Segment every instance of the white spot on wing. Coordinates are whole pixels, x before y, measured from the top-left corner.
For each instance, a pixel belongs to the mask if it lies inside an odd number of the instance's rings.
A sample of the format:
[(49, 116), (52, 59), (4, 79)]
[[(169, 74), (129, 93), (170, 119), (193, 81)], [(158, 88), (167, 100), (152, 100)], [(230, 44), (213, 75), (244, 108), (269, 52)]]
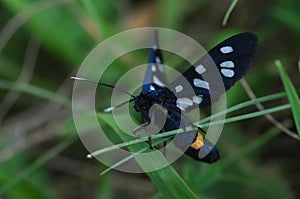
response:
[(221, 63), (220, 66), (221, 67), (234, 68), (234, 63), (231, 61), (225, 61)]
[(150, 90), (155, 91), (155, 87), (152, 85), (150, 85)]
[(209, 83), (203, 80), (195, 78), (193, 82), (196, 87), (200, 87), (206, 89), (210, 90), (209, 89)]
[(158, 85), (162, 87), (166, 86), (165, 85), (165, 84), (158, 79), (158, 77), (154, 76), (153, 77), (153, 82)]
[(193, 101), (191, 99), (187, 98), (178, 98), (176, 102), (177, 108), (178, 106), (181, 110), (185, 111), (186, 108), (193, 105)]
[(230, 46), (223, 46), (225, 47), (221, 47), (220, 50), (223, 54), (225, 54), (233, 52), (233, 48)]
[(163, 65), (159, 64), (158, 67), (158, 68), (160, 72), (164, 72), (164, 68)]
[(175, 87), (176, 94), (177, 93), (178, 93), (182, 91), (183, 90), (183, 86), (181, 85), (179, 85)]
[(156, 63), (160, 64), (161, 62), (160, 58), (159, 57), (155, 57), (155, 59)]
[(156, 72), (156, 68), (155, 64), (152, 64), (152, 72)]
[(201, 104), (201, 103), (203, 100), (203, 96), (199, 95), (200, 96), (193, 96), (193, 102), (197, 104)]
[(201, 74), (205, 72), (206, 71), (205, 67), (201, 64), (199, 64), (196, 68), (195, 66), (195, 71), (199, 74)]
[(234, 71), (230, 69), (226, 69), (222, 68), (221, 71), (221, 72), (225, 77), (229, 77), (230, 78), (234, 76)]

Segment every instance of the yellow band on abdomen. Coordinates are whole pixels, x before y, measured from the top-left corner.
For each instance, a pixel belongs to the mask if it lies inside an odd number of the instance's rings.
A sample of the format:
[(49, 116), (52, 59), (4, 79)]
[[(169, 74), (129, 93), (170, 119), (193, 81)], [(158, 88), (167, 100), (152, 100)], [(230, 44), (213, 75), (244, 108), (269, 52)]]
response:
[(204, 139), (202, 135), (203, 134), (197, 133), (197, 135), (196, 140), (192, 143), (190, 147), (191, 147), (197, 150), (201, 148), (204, 144)]

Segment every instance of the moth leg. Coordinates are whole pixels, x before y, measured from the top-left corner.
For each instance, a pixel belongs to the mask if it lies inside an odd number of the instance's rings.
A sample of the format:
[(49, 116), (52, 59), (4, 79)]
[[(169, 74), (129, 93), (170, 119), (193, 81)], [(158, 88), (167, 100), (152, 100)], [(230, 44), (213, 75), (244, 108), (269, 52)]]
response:
[(151, 122), (146, 122), (142, 124), (133, 129), (133, 134), (139, 138), (141, 137), (141, 136), (137, 134), (137, 132), (145, 128), (146, 128), (146, 125), (147, 127), (150, 123)]
[(153, 111), (151, 114), (151, 118), (150, 116), (151, 120), (149, 126), (150, 127), (148, 141), (147, 143), (149, 144), (149, 148), (152, 150), (153, 150), (152, 141), (152, 137), (155, 123), (154, 125), (155, 118), (154, 118), (155, 116)]
[[(133, 128), (133, 133), (136, 137), (140, 138), (143, 136), (138, 135), (137, 132), (141, 130), (146, 128), (146, 127), (150, 125), (151, 128), (151, 122), (146, 122), (138, 126), (134, 129)], [(153, 149), (151, 135), (152, 137), (152, 133), (149, 133), (148, 141), (145, 142), (149, 144), (149, 148), (152, 150)], [(151, 129), (153, 129), (152, 127)]]
[[(148, 138), (147, 144), (148, 143), (150, 149), (153, 150), (154, 149), (152, 145), (152, 139), (150, 135)], [(156, 146), (155, 149), (157, 149)]]
[[(163, 121), (162, 114), (165, 115), (166, 118), (169, 118), (167, 109), (166, 109), (159, 105), (155, 105), (150, 109), (149, 114), (151, 119), (150, 120), (149, 129), (148, 133), (149, 132), (148, 142), (150, 149), (156, 148), (154, 149), (159, 149), (159, 147), (154, 146), (153, 148), (152, 141), (152, 137), (154, 130), (154, 126), (157, 125), (159, 129), (160, 128), (163, 128), (164, 124), (160, 122), (162, 122)], [(161, 133), (161, 132), (162, 131), (158, 132)]]

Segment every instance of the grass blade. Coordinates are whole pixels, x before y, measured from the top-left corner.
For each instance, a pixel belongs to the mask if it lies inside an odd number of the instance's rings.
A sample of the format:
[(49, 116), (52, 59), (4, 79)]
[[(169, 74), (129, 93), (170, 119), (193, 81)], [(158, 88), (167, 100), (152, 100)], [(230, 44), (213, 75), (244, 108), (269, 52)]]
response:
[[(174, 199), (189, 198), (193, 199), (199, 198), (195, 194), (179, 175), (172, 166), (167, 166), (162, 169), (146, 173), (150, 178), (160, 192), (163, 197), (167, 199), (170, 198)], [(109, 125), (122, 140), (127, 139), (123, 132), (121, 131), (111, 122), (112, 120), (111, 116), (103, 114), (98, 114), (100, 120), (104, 121), (108, 125)], [(142, 168), (149, 168), (149, 165), (155, 165), (159, 162), (165, 161), (163, 154), (158, 155), (146, 162), (144, 160), (142, 161), (137, 157), (136, 160)], [(137, 151), (140, 149), (135, 146), (128, 146), (129, 150), (133, 151)]]
[[(285, 110), (290, 108), (290, 104), (286, 104), (280, 106), (268, 109), (262, 110), (264, 111), (259, 111), (229, 118), (225, 119), (224, 123), (230, 123), (242, 120), (249, 119), (276, 112)], [(126, 141), (112, 146), (97, 150), (87, 155), (87, 158), (91, 158), (102, 154), (111, 151), (121, 148), (133, 145), (144, 142), (148, 141), (148, 137), (142, 137), (140, 138)], [(152, 136), (152, 140), (176, 135), (178, 133), (184, 132), (182, 131), (184, 130), (180, 129), (178, 130), (170, 131), (158, 134), (156, 134)], [(218, 125), (224, 121), (217, 121), (213, 123), (203, 123), (210, 120), (210, 117), (202, 119), (198, 122), (203, 128), (208, 127), (214, 125)], [(211, 118), (216, 118), (216, 117), (227, 113), (225, 112), (221, 112), (211, 116), (213, 117)], [(278, 94), (272, 95), (273, 96), (280, 97), (285, 96), (281, 93)], [(261, 98), (257, 98), (257, 99), (253, 101), (261, 101)], [(245, 105), (253, 104), (245, 102)], [(235, 106), (231, 107), (233, 112)], [(266, 98), (264, 96), (263, 99), (269, 98), (267, 95)], [(191, 130), (189, 127), (185, 130)], [(101, 114), (97, 114), (100, 116), (101, 118)], [(251, 101), (253, 100), (249, 101), (249, 102), (253, 102)], [(237, 107), (239, 107), (238, 104)]]
[[(133, 153), (129, 156), (125, 158), (111, 166), (107, 169), (100, 173), (100, 175), (103, 175), (108, 172), (114, 169), (120, 165), (135, 157), (135, 156), (139, 154), (147, 151), (148, 149), (149, 151), (149, 146), (148, 146), (146, 147), (145, 147), (134, 153)], [(165, 141), (170, 140), (168, 139), (163, 139), (158, 142), (154, 143), (152, 143), (152, 146), (156, 146), (164, 142)]]
[(227, 10), (222, 22), (222, 26), (226, 26), (231, 13), (232, 13), (232, 12), (238, 1), (239, 0), (233, 0), (228, 9), (229, 10)]
[(275, 64), (277, 67), (281, 78), (289, 100), (294, 119), (298, 134), (299, 137), (300, 135), (300, 103), (299, 98), (297, 94), (296, 90), (293, 85), (287, 74), (280, 61), (276, 59)]

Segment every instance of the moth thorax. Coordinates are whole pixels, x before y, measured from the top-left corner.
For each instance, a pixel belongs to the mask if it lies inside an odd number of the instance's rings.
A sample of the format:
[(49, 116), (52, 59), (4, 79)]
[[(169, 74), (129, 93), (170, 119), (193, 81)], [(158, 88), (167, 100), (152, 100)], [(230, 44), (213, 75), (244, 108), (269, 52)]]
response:
[(134, 104), (134, 109), (138, 112), (144, 112), (149, 110), (150, 108), (154, 103), (150, 95), (141, 93), (137, 98)]

